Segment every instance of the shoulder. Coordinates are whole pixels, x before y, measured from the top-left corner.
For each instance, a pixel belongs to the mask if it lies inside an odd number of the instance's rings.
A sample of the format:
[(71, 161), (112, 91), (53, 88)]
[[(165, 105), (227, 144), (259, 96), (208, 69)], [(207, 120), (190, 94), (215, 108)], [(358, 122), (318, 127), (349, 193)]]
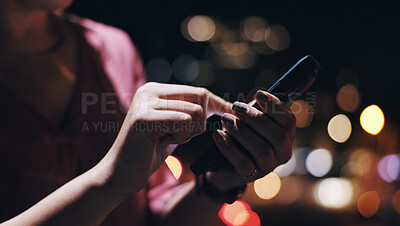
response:
[(80, 36), (83, 36), (84, 40), (92, 48), (99, 59), (102, 66), (114, 88), (123, 103), (124, 107), (128, 108), (134, 94), (138, 87), (142, 86), (146, 82), (144, 74), (142, 61), (139, 53), (136, 47), (131, 40), (129, 35), (124, 31), (118, 28), (107, 25), (85, 18), (73, 15), (66, 15), (65, 17), (78, 31)]

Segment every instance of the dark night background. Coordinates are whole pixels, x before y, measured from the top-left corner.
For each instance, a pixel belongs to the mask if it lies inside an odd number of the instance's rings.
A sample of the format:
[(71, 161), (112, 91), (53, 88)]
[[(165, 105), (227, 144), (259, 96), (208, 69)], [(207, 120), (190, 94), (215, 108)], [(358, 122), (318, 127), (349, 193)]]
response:
[[(340, 69), (345, 66), (351, 66), (358, 74), (360, 82), (359, 86), (365, 106), (371, 103), (378, 103), (387, 116), (396, 117), (399, 107), (395, 100), (400, 96), (397, 90), (400, 72), (398, 65), (400, 59), (399, 2), (389, 4), (378, 1), (371, 3), (364, 1), (349, 1), (345, 3), (320, 1), (291, 1), (285, 0), (263, 1), (212, 1), (208, 0), (184, 1), (162, 1), (158, 0), (136, 1), (76, 0), (70, 11), (83, 16), (121, 28), (128, 32), (138, 47), (145, 63), (153, 57), (163, 57), (171, 61), (179, 55), (187, 52), (199, 59), (204, 58), (204, 43), (191, 43), (182, 36), (180, 30), (180, 24), (184, 18), (191, 15), (202, 14), (208, 15), (230, 24), (238, 24), (245, 16), (256, 15), (263, 17), (271, 24), (276, 22), (285, 26), (290, 31), (292, 42), (288, 49), (259, 60), (258, 64), (261, 68), (266, 67), (275, 69), (278, 73), (282, 73), (299, 58), (309, 53), (315, 56), (324, 68), (319, 81), (318, 89), (328, 89), (336, 93), (337, 89), (335, 78)], [(249, 91), (254, 85), (249, 76), (255, 75), (257, 71), (247, 70), (231, 72), (239, 85), (234, 91)], [(224, 87), (220, 82), (215, 82), (209, 89), (216, 92), (230, 91), (233, 87)], [(222, 81), (225, 76), (221, 76), (217, 81)], [(224, 70), (221, 74), (230, 74)]]
[[(120, 28), (128, 32), (141, 53), (144, 63), (156, 57), (162, 57), (171, 62), (181, 54), (189, 54), (198, 59), (204, 59), (204, 50), (208, 44), (190, 42), (183, 37), (180, 30), (181, 23), (187, 16), (203, 14), (219, 20), (236, 29), (243, 17), (255, 15), (265, 18), (268, 23), (279, 23), (286, 27), (291, 36), (291, 44), (286, 50), (270, 55), (260, 57), (255, 67), (249, 69), (239, 70), (217, 69), (214, 83), (206, 87), (221, 96), (225, 92), (233, 93), (232, 97), (241, 92), (248, 93), (254, 86), (254, 78), (259, 71), (265, 69), (272, 69), (281, 74), (304, 55), (311, 54), (320, 61), (323, 69), (313, 89), (317, 92), (317, 102), (319, 96), (325, 96), (323, 106), (330, 106), (329, 117), (316, 119), (310, 129), (299, 129), (308, 133), (320, 128), (325, 128), (329, 118), (338, 113), (342, 113), (335, 103), (335, 96), (340, 87), (337, 86), (336, 77), (342, 68), (349, 66), (357, 72), (359, 80), (358, 86), (362, 99), (360, 106), (356, 111), (347, 115), (354, 124), (354, 131), (361, 131), (358, 119), (362, 109), (371, 104), (378, 104), (385, 114), (386, 120), (397, 128), (399, 120), (398, 113), (400, 106), (398, 102), (399, 94), (400, 28), (400, 2), (386, 3), (377, 0), (372, 3), (364, 1), (348, 1), (342, 4), (336, 1), (294, 1), (282, 0), (260, 1), (216, 0), (172, 1), (151, 0), (143, 1), (77, 0), (68, 11)], [(312, 222), (316, 224), (333, 225), (342, 224), (336, 217), (340, 212), (330, 213), (319, 210), (318, 215)], [(289, 217), (313, 219), (315, 209), (300, 211), (296, 208), (288, 207), (287, 212)], [(382, 225), (380, 219), (370, 223), (363, 221), (361, 216), (355, 216), (354, 225)], [(287, 225), (311, 222), (306, 220), (300, 221), (286, 219)], [(353, 139), (348, 142), (362, 142), (362, 139), (371, 139), (371, 137), (360, 138), (356, 141), (357, 136), (352, 135)], [(339, 151), (350, 145), (342, 144), (335, 146)], [(279, 214), (281, 209), (269, 209), (270, 213)], [(271, 223), (280, 225), (277, 220), (272, 217)], [(300, 138), (306, 136), (298, 132)], [(334, 171), (332, 176), (339, 176)]]

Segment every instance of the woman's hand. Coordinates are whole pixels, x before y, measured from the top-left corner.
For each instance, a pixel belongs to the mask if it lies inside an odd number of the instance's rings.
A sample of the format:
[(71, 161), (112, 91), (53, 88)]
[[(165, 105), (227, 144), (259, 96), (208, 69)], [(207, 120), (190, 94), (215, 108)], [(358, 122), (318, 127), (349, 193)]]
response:
[(155, 170), (159, 168), (169, 154), (173, 151), (176, 146), (170, 144), (179, 144), (183, 143), (192, 137), (204, 131), (206, 123), (207, 117), (216, 114), (222, 114), (226, 112), (232, 112), (232, 104), (215, 95), (203, 88), (180, 85), (171, 85), (155, 83), (148, 83), (138, 89), (134, 97), (120, 132), (113, 146), (99, 165), (106, 167), (110, 182), (129, 194), (138, 191), (144, 187), (149, 177)]
[(233, 187), (242, 185), (246, 183), (251, 182), (266, 175), (279, 165), (285, 163), (290, 159), (292, 152), (292, 144), (295, 137), (296, 120), (289, 108), (280, 102), (278, 98), (264, 91), (258, 91), (255, 98), (262, 110), (262, 112), (245, 103), (235, 102), (233, 106), (234, 114), (225, 113), (222, 117), (222, 123), (227, 132), (235, 138), (240, 145), (246, 149), (248, 153), (242, 151), (228, 135), (223, 131), (219, 131), (214, 134), (214, 140), (219, 149), (234, 167), (234, 169), (226, 168), (222, 169), (217, 172), (209, 172), (207, 176), (209, 181), (221, 190), (228, 190)]

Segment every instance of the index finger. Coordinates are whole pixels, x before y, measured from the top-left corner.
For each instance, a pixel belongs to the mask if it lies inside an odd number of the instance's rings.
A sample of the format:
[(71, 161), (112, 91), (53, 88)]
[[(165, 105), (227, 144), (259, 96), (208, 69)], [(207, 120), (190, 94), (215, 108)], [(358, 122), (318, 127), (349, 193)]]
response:
[(159, 98), (173, 100), (181, 100), (199, 104), (203, 107), (208, 117), (214, 114), (221, 115), (225, 113), (233, 113), (232, 108), (233, 104), (216, 95), (204, 88), (184, 85), (160, 84), (156, 83), (156, 89), (159, 94)]

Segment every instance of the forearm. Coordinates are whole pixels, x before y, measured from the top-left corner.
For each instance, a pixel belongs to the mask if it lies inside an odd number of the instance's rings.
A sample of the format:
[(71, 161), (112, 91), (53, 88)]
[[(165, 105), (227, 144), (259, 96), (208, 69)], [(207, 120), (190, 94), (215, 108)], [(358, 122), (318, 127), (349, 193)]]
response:
[(201, 226), (206, 225), (215, 225), (218, 219), (218, 212), (222, 205), (217, 203), (209, 198), (204, 194), (199, 196), (196, 191), (194, 182), (189, 182), (177, 192), (165, 207), (165, 212), (163, 215), (161, 225), (197, 225)]
[(104, 178), (103, 171), (99, 167), (95, 167), (67, 183), (27, 210), (3, 224), (6, 225), (99, 225), (109, 213), (115, 207), (127, 197), (116, 191), (113, 186), (109, 186)]

